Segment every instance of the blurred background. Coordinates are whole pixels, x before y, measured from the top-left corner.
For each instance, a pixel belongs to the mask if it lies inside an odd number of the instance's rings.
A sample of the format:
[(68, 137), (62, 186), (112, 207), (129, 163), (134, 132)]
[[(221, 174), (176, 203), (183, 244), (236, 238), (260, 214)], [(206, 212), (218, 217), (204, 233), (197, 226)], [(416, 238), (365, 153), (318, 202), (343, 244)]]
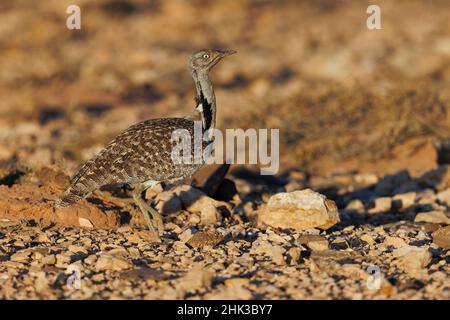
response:
[[(113, 137), (133, 123), (149, 118), (186, 115), (194, 109), (194, 88), (186, 68), (186, 57), (194, 51), (203, 48), (235, 49), (239, 54), (226, 60), (213, 70), (212, 77), (216, 89), (219, 128), (280, 128), (281, 173), (296, 170), (323, 175), (365, 171), (383, 174), (406, 169), (415, 176), (449, 161), (450, 118), (447, 109), (450, 104), (450, 2), (445, 0), (422, 1), (414, 0), (380, 1), (382, 30), (368, 30), (366, 25), (368, 1), (321, 0), (303, 1), (236, 0), (232, 1), (84, 0), (16, 0), (0, 2), (0, 161), (18, 160), (33, 168), (55, 163), (71, 173), (82, 161), (88, 159)], [(81, 7), (81, 30), (66, 29), (67, 8), (71, 3)]]

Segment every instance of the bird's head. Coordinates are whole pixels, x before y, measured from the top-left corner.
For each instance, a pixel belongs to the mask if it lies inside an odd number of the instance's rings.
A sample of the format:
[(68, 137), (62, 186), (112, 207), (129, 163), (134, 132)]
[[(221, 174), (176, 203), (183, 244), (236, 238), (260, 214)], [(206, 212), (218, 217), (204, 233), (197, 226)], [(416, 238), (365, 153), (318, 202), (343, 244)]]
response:
[(188, 64), (189, 68), (193, 71), (201, 72), (206, 73), (210, 71), (221, 59), (237, 52), (233, 50), (221, 50), (207, 49), (203, 49), (194, 53), (189, 57)]

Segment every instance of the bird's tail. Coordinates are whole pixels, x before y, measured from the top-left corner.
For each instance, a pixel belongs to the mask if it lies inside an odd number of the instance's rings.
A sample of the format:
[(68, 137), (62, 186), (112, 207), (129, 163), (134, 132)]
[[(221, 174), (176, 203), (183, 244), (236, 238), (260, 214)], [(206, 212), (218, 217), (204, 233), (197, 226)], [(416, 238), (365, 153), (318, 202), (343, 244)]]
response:
[(76, 203), (82, 199), (86, 196), (71, 186), (56, 200), (54, 204), (55, 208), (63, 208), (67, 207)]
[(74, 176), (70, 185), (67, 189), (55, 202), (54, 207), (57, 208), (62, 208), (67, 207), (74, 204), (90, 195), (93, 191), (103, 184), (103, 176), (91, 171), (90, 168), (92, 164), (91, 162), (86, 162), (80, 169), (75, 176)]

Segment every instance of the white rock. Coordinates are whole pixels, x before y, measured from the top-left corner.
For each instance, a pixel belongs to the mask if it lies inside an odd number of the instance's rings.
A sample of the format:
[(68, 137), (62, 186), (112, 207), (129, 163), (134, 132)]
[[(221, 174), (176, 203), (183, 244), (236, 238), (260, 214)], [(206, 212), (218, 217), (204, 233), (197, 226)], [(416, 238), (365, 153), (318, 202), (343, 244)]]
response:
[(258, 224), (279, 228), (291, 228), (297, 230), (301, 230), (314, 228), (318, 228), (326, 230), (340, 221), (338, 211), (334, 202), (322, 195), (309, 189), (305, 189), (288, 193), (280, 193), (270, 197), (268, 203), (260, 209), (258, 216)]

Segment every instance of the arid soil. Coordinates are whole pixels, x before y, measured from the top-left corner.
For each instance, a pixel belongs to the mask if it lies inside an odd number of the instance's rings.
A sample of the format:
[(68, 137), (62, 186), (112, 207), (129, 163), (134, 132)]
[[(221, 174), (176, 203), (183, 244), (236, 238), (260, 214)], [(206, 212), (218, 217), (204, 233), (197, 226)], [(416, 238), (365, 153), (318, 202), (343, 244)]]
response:
[[(82, 30), (66, 29), (66, 7), (74, 1), (48, 0), (34, 1), (19, 0), (0, 3), (0, 241), (0, 299), (417, 299), (450, 299), (450, 175), (448, 171), (450, 160), (450, 4), (446, 1), (377, 1), (382, 13), (382, 30), (368, 30), (366, 25), (368, 1), (310, 1), (208, 1), (78, 0), (82, 18)], [(167, 191), (156, 189), (145, 194), (164, 215), (165, 231), (160, 244), (148, 232), (126, 186), (103, 188), (73, 207), (55, 210), (53, 204), (79, 165), (97, 153), (110, 139), (135, 122), (150, 118), (188, 115), (194, 108), (194, 88), (186, 68), (186, 56), (203, 47), (235, 49), (239, 53), (218, 64), (211, 76), (216, 88), (219, 128), (280, 128), (280, 172), (274, 176), (260, 176), (256, 166), (232, 166), (225, 179), (208, 186), (200, 182), (211, 173), (205, 171), (197, 177), (197, 189), (184, 186)], [(336, 203), (341, 221), (328, 229), (277, 228), (260, 224), (260, 214), (274, 194), (306, 189), (317, 191)]]

